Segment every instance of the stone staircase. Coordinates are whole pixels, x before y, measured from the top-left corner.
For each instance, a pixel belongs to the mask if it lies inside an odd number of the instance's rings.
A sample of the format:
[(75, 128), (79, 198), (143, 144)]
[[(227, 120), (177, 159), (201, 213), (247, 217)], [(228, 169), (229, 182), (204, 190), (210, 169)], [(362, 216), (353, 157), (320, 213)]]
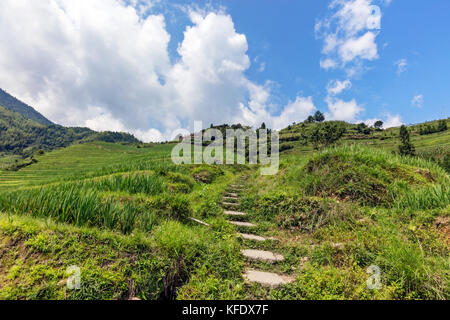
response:
[[(266, 238), (250, 232), (258, 226), (255, 224), (244, 220), (248, 220), (248, 213), (237, 211), (240, 206), (239, 199), (239, 195), (242, 191), (244, 187), (240, 184), (235, 184), (230, 186), (224, 195), (222, 204), (225, 210), (224, 213), (228, 218), (229, 223), (236, 225), (240, 229), (246, 229), (247, 233), (238, 233), (239, 236), (248, 241), (262, 242), (267, 241), (277, 241), (273, 238)], [(247, 268), (244, 273), (243, 276), (246, 281), (250, 283), (256, 283), (273, 288), (292, 282), (295, 278), (284, 275), (281, 275), (276, 273), (256, 270), (253, 268)], [(248, 248), (241, 250), (241, 254), (250, 262), (264, 262), (274, 264), (284, 260), (284, 256), (280, 254), (270, 251)], [(245, 176), (240, 178), (241, 182), (245, 181), (246, 177)]]

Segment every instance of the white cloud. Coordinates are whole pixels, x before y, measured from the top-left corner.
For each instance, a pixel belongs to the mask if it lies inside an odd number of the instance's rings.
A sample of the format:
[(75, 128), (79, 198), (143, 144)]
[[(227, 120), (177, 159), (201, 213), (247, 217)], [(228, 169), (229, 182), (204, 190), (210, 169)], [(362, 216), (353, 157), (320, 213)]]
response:
[(113, 130), (128, 131), (145, 140), (168, 138), (173, 130), (183, 127), (191, 129), (190, 124), (195, 120), (202, 120), (206, 123), (239, 122), (258, 126), (261, 120), (279, 126), (296, 121), (315, 108), (310, 98), (298, 97), (275, 116), (270, 112), (271, 91), (269, 84), (259, 85), (246, 78), (245, 72), (250, 66), (246, 36), (237, 32), (231, 17), (222, 12), (188, 11), (192, 25), (185, 28), (184, 37), (178, 48), (179, 57), (172, 62), (167, 49), (171, 36), (166, 30), (165, 16), (150, 13), (154, 1), (133, 0), (127, 3), (121, 0), (42, 0), (38, 1), (16, 0), (1, 0), (0, 5), (0, 30), (8, 30), (0, 33), (0, 86), (33, 106), (50, 119), (64, 125), (85, 125), (98, 130)]
[(394, 63), (397, 68), (397, 75), (399, 76), (404, 72), (407, 70), (408, 64), (406, 59), (401, 59)]
[(330, 81), (327, 87), (328, 94), (331, 95), (337, 95), (341, 93), (343, 91), (351, 88), (352, 84), (350, 80), (346, 79), (348, 80), (342, 81), (337, 80), (333, 81)]
[[(382, 14), (380, 8), (373, 4), (381, 2), (374, 0), (331, 0), (328, 15), (317, 21), (315, 28), (316, 36), (323, 40), (322, 54), (324, 55), (320, 62), (320, 66), (326, 70), (339, 68), (344, 70), (348, 79), (344, 81), (332, 81), (328, 83), (326, 101), (329, 110), (326, 114), (326, 118), (332, 120), (343, 120), (351, 122), (362, 122), (359, 117), (365, 109), (354, 99), (347, 101), (335, 97), (352, 86), (351, 78), (359, 76), (366, 68), (364, 62), (379, 59), (378, 48), (376, 40), (380, 30)], [(396, 125), (402, 121), (398, 115), (394, 116), (387, 115), (385, 121), (387, 126)], [(372, 124), (379, 119), (369, 119), (365, 121)], [(384, 0), (383, 5), (387, 6), (391, 1)]]
[(264, 71), (266, 67), (266, 63), (264, 62), (262, 62), (257, 69), (258, 72), (262, 72)]
[(402, 121), (401, 116), (397, 114), (398, 115), (392, 115), (388, 114), (383, 127), (385, 128), (398, 127), (404, 124)]
[(273, 128), (278, 129), (278, 130), (286, 127), (290, 124), (295, 121), (301, 121), (305, 119), (315, 111), (317, 110), (312, 100), (312, 97), (297, 97), (295, 101), (288, 103), (281, 114), (277, 117), (273, 117)]
[(326, 69), (324, 70), (333, 69), (337, 67), (337, 62), (335, 60), (327, 58), (328, 59), (321, 60), (320, 63), (321, 68)]
[(232, 122), (236, 123), (243, 122), (251, 125), (255, 127), (260, 125), (263, 121), (271, 128), (278, 130), (284, 128), (293, 122), (297, 122), (305, 120), (308, 116), (312, 114), (316, 109), (311, 97), (305, 97), (297, 96), (295, 101), (290, 101), (284, 108), (278, 116), (274, 116), (269, 113), (266, 106), (270, 97), (270, 83), (267, 82), (265, 86), (260, 86), (249, 82), (250, 100), (248, 107), (242, 104), (241, 103), (242, 119), (240, 115), (236, 116)]
[(355, 121), (357, 116), (365, 109), (358, 104), (355, 99), (348, 101), (344, 101), (340, 99), (329, 97), (325, 100), (328, 105), (329, 112), (325, 114), (326, 119), (331, 120), (342, 120), (351, 122)]
[(363, 122), (367, 125), (372, 127), (375, 123), (375, 122), (380, 120), (383, 121), (383, 128), (385, 129), (393, 127), (398, 127), (402, 125), (403, 123), (400, 115), (396, 114), (397, 115), (386, 114), (384, 119), (379, 118), (367, 119), (363, 121), (356, 121), (359, 122)]
[[(316, 34), (319, 38), (324, 38), (324, 44), (322, 53), (326, 55), (326, 59), (322, 60), (321, 67), (328, 70), (339, 65), (344, 68), (355, 69), (347, 66), (353, 63), (357, 63), (363, 60), (374, 60), (378, 58), (378, 50), (376, 42), (378, 31), (381, 27), (381, 12), (379, 7), (372, 4), (373, 0), (333, 0), (330, 5), (329, 8), (332, 13), (327, 17), (318, 21), (315, 26)], [(331, 61), (335, 62), (332, 65)]]
[(422, 94), (418, 94), (413, 97), (411, 101), (411, 104), (416, 107), (421, 108), (423, 107), (424, 99), (424, 95)]
[(339, 48), (339, 53), (340, 57), (344, 64), (352, 61), (356, 58), (359, 58), (369, 60), (373, 60), (378, 58), (377, 47), (375, 40), (376, 36), (375, 33), (369, 31), (362, 36), (358, 38), (351, 38), (345, 41)]

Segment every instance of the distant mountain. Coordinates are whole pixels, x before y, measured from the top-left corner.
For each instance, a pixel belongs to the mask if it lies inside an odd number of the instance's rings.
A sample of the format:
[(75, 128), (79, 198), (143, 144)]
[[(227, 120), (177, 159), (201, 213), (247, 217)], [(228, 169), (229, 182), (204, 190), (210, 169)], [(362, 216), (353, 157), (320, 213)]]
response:
[(44, 125), (33, 120), (26, 118), (21, 114), (2, 107), (0, 105), (0, 154), (15, 154), (25, 156), (30, 156), (39, 150), (51, 150), (57, 148), (66, 147), (74, 143), (81, 143), (93, 141), (136, 143), (141, 142), (132, 135), (127, 133), (107, 132), (97, 132), (88, 128), (72, 127), (64, 127), (56, 124)]
[(26, 118), (33, 120), (38, 123), (45, 125), (51, 125), (54, 124), (38, 112), (33, 108), (12, 96), (0, 88), (0, 106), (15, 112), (19, 113)]

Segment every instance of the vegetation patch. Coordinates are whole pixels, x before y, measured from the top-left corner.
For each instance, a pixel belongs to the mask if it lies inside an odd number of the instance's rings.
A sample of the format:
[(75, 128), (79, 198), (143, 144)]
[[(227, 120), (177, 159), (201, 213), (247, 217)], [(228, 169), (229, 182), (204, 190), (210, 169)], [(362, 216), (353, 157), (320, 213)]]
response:
[(224, 174), (223, 170), (220, 166), (216, 165), (209, 165), (211, 166), (203, 165), (199, 165), (201, 166), (196, 166), (191, 169), (192, 176), (195, 180), (196, 181), (201, 183), (210, 184), (218, 177)]
[(318, 198), (307, 197), (295, 194), (291, 195), (287, 193), (275, 191), (275, 192), (265, 194), (254, 199), (245, 199), (242, 205), (251, 207), (262, 219), (274, 221), (279, 226), (286, 229), (294, 229), (306, 232), (311, 232), (327, 225), (335, 223), (339, 221), (354, 221), (358, 214), (348, 206), (331, 201)]
[[(174, 221), (169, 221), (160, 225), (150, 237), (139, 233), (131, 237), (89, 228), (80, 228), (50, 223), (38, 219), (0, 214), (0, 299), (62, 299), (77, 300), (128, 299), (135, 297), (143, 299), (174, 299), (179, 288), (188, 282), (192, 275), (206, 274), (230, 281), (236, 281), (240, 274), (242, 267), (238, 243), (228, 233), (220, 232), (212, 233), (201, 227), (186, 226)], [(81, 283), (81, 290), (70, 290), (66, 285), (69, 275), (66, 270), (70, 266), (80, 267)]]
[(304, 168), (304, 186), (307, 193), (318, 196), (324, 196), (337, 197), (338, 199), (355, 201), (365, 205), (377, 206), (375, 205), (391, 206), (396, 199), (409, 192), (437, 181), (447, 181), (448, 177), (437, 167), (427, 163), (425, 167), (419, 168), (413, 165), (424, 164), (425, 161), (416, 161), (375, 150), (366, 148), (352, 146), (354, 147), (341, 147), (329, 149), (313, 157)]

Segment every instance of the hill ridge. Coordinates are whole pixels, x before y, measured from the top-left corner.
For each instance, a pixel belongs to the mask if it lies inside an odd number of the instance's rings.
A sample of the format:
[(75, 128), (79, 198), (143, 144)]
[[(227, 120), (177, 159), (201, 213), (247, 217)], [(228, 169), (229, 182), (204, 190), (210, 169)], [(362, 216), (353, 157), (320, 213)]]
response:
[(0, 105), (11, 111), (19, 113), (26, 118), (33, 120), (41, 124), (46, 125), (53, 125), (54, 123), (49, 120), (40, 113), (30, 106), (26, 104), (0, 88)]

